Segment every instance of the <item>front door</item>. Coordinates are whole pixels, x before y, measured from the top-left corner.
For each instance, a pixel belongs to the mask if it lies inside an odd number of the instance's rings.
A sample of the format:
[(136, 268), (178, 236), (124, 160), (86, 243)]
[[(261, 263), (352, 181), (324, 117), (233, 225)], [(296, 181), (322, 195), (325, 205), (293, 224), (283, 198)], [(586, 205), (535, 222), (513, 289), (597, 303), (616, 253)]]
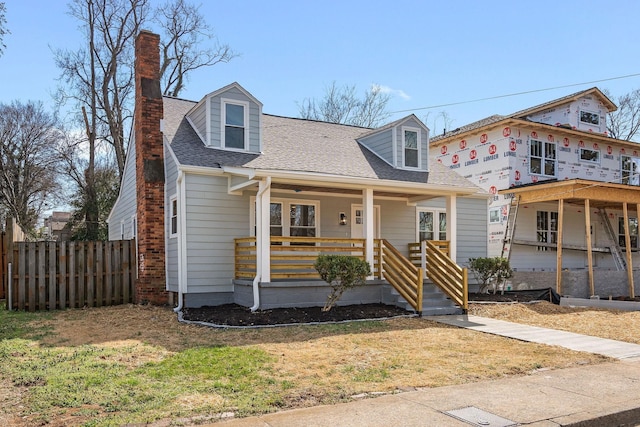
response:
[[(364, 238), (364, 222), (363, 209), (362, 205), (355, 205), (355, 204), (351, 206), (351, 238)], [(374, 239), (380, 238), (380, 206), (375, 204), (374, 209)]]

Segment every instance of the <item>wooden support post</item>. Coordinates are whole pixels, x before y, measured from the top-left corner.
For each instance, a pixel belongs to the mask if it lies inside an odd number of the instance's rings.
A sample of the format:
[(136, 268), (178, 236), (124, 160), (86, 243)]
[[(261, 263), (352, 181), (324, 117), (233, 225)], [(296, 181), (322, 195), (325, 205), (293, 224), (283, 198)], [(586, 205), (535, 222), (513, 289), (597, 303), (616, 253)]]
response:
[(564, 203), (564, 199), (558, 199), (558, 213), (557, 236), (557, 262), (556, 271), (557, 269), (556, 278), (556, 290), (558, 294), (562, 294), (562, 247), (563, 225)]
[(589, 282), (590, 296), (595, 295), (594, 276), (593, 269), (592, 236), (591, 224), (590, 213), (590, 200), (586, 198), (584, 202), (585, 218), (586, 241), (587, 251), (588, 274)]
[(629, 224), (628, 207), (627, 202), (623, 202), (623, 209), (624, 223), (625, 241), (626, 263), (629, 292), (629, 296), (634, 299), (633, 269), (632, 268), (632, 254), (630, 238)]

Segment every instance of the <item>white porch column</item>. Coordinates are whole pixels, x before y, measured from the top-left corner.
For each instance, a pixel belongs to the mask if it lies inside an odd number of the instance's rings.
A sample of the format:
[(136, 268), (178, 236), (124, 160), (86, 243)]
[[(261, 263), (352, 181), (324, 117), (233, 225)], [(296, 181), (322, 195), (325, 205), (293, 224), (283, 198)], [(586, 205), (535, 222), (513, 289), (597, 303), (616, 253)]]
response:
[(450, 258), (455, 262), (457, 262), (457, 199), (455, 195), (446, 196), (446, 230), (447, 238), (450, 243)]
[(261, 282), (270, 282), (270, 194), (271, 180), (268, 176), (267, 179), (259, 182), (259, 187), (256, 199), (256, 252), (257, 272), (261, 277)]
[[(373, 190), (371, 189), (363, 189), (363, 204), (362, 202), (363, 209), (364, 233), (366, 249), (365, 255), (366, 257), (366, 261), (370, 264), (372, 271), (374, 268), (374, 230), (375, 226), (374, 219)], [(373, 276), (368, 277), (373, 279)]]

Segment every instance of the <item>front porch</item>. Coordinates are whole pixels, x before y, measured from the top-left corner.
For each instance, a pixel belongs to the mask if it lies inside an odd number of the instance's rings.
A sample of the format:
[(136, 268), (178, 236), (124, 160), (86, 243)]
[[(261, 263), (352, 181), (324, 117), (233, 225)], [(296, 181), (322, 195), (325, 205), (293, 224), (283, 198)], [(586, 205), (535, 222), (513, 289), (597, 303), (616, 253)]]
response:
[[(467, 270), (459, 266), (449, 258), (450, 243), (446, 241), (428, 241), (407, 243), (406, 256), (385, 239), (373, 239), (371, 250), (367, 250), (367, 240), (354, 238), (285, 237), (271, 236), (267, 254), (260, 254), (257, 239), (253, 237), (235, 238), (235, 255), (234, 282), (238, 296), (242, 301), (251, 301), (256, 304), (255, 299), (261, 296), (255, 293), (261, 290), (265, 294), (280, 295), (280, 303), (287, 306), (323, 304), (327, 294), (326, 284), (322, 282), (313, 265), (318, 256), (331, 254), (352, 255), (369, 262), (372, 272), (364, 287), (351, 290), (347, 300), (356, 303), (370, 303), (381, 302), (388, 303), (398, 296), (417, 312), (422, 313), (425, 281), (439, 289), (445, 296), (464, 311), (468, 308), (468, 287)], [(269, 280), (265, 280), (261, 273), (267, 271)], [(437, 291), (433, 290), (431, 295), (437, 300)], [(250, 297), (249, 284), (253, 290), (253, 298)], [(261, 258), (270, 260), (261, 265)]]
[[(513, 229), (510, 241), (505, 240), (504, 247), (512, 247), (508, 252), (514, 271), (514, 282), (524, 282), (530, 285), (555, 283), (555, 289), (560, 294), (584, 297), (609, 296), (624, 296), (635, 297), (635, 288), (638, 259), (638, 220), (640, 212), (640, 193), (637, 186), (580, 179), (545, 182), (500, 191), (512, 197), (511, 209), (515, 208), (516, 215), (510, 218), (508, 227)], [(543, 263), (553, 256), (553, 266)]]

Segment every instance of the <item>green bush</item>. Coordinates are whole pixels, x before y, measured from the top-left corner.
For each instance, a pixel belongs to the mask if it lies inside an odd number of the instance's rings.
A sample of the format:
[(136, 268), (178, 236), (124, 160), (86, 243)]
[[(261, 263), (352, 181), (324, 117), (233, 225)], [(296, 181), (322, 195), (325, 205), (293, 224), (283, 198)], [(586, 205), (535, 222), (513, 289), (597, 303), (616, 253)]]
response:
[(329, 284), (332, 290), (322, 310), (323, 311), (329, 311), (341, 297), (345, 290), (364, 284), (367, 276), (371, 275), (370, 265), (365, 261), (353, 256), (337, 255), (321, 255), (317, 259), (314, 265), (321, 278)]
[(469, 258), (469, 268), (480, 285), (480, 293), (487, 291), (489, 286), (493, 283), (497, 284), (513, 276), (513, 272), (508, 261), (506, 258), (498, 257), (481, 257), (477, 258)]

